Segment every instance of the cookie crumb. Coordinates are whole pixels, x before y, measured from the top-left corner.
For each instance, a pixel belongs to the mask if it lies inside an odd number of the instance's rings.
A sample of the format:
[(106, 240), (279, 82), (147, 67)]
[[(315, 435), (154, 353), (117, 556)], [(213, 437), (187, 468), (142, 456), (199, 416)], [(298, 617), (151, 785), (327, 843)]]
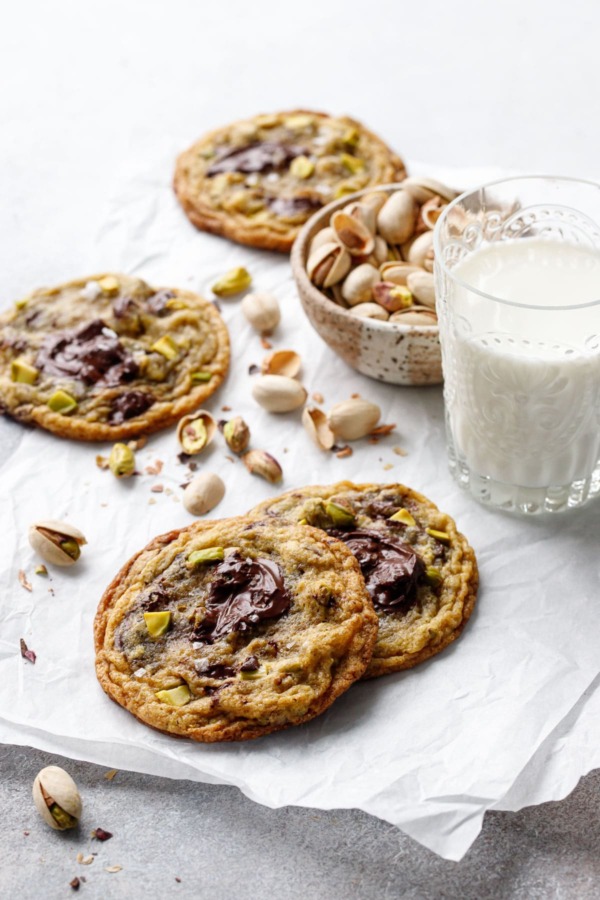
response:
[(352, 448), (348, 445), (339, 448), (335, 454), (337, 458), (344, 458), (352, 456), (353, 452)]
[(319, 392), (313, 392), (311, 396), (314, 402), (318, 403), (319, 404), (323, 404), (324, 402), (324, 395)]
[(389, 434), (394, 431), (396, 427), (395, 422), (390, 424), (382, 424), (374, 428), (370, 433), (371, 436), (385, 436)]
[(272, 349), (272, 344), (264, 335), (262, 336), (261, 337), (261, 344), (263, 348), (263, 349), (267, 350)]
[(383, 465), (383, 469), (386, 471), (393, 469), (393, 464), (388, 462)]
[(151, 489), (150, 489), (152, 493), (162, 493), (164, 490), (164, 486), (161, 484), (154, 484), (156, 485), (152, 485)]
[(112, 781), (118, 773), (119, 770), (115, 769), (110, 769), (104, 774), (104, 778), (109, 781)]
[(407, 451), (403, 449), (403, 448), (399, 446), (396, 446), (392, 448), (392, 449), (395, 454), (402, 457), (407, 456)]

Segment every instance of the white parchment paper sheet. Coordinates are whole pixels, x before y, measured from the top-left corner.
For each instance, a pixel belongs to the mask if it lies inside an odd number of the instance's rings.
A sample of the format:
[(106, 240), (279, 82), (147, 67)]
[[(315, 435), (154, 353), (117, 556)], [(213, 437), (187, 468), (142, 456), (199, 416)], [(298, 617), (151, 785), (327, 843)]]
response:
[[(298, 413), (276, 416), (261, 411), (251, 399), (248, 365), (259, 362), (266, 351), (242, 315), (238, 299), (220, 301), (232, 338), (232, 366), (226, 385), (206, 404), (219, 419), (224, 404), (250, 422), (254, 445), (275, 454), (285, 470), (284, 489), (345, 478), (361, 481), (400, 480), (422, 491), (455, 517), (477, 550), (482, 582), (479, 604), (462, 639), (437, 658), (409, 672), (352, 687), (325, 715), (305, 726), (241, 745), (198, 745), (175, 740), (147, 729), (105, 697), (94, 676), (92, 624), (98, 598), (118, 568), (153, 535), (193, 521), (181, 506), (181, 483), (188, 479), (172, 432), (153, 437), (137, 457), (142, 475), (122, 483), (95, 466), (95, 456), (107, 447), (73, 444), (5, 422), (0, 423), (7, 440), (22, 434), (16, 451), (2, 464), (0, 523), (4, 544), (0, 575), (0, 740), (34, 746), (112, 766), (179, 778), (235, 784), (250, 798), (272, 807), (295, 804), (324, 808), (358, 807), (391, 822), (444, 857), (459, 860), (478, 834), (486, 808), (512, 808), (565, 795), (583, 773), (600, 763), (598, 675), (600, 671), (598, 506), (552, 521), (522, 521), (486, 511), (457, 490), (446, 469), (441, 388), (405, 389), (376, 383), (352, 371), (325, 346), (303, 317), (286, 257), (253, 251), (195, 231), (180, 212), (170, 190), (172, 161), (178, 142), (154, 154), (143, 171), (132, 165), (119, 182), (89, 265), (89, 272), (118, 269), (143, 276), (156, 285), (182, 285), (210, 296), (211, 281), (234, 265), (247, 265), (257, 288), (277, 293), (284, 318), (272, 341), (275, 347), (293, 347), (304, 357), (303, 380), (308, 390), (323, 393), (326, 407), (356, 392), (381, 404), (383, 421), (397, 423), (397, 431), (376, 445), (354, 444), (354, 456), (342, 460), (316, 450), (303, 431)], [(33, 574), (35, 560), (26, 538), (30, 521), (47, 517), (66, 519), (82, 529), (90, 541), (74, 570), (52, 570), (50, 581)], [(220, 473), (228, 490), (215, 515), (236, 515), (278, 490), (250, 476), (240, 462), (228, 460), (220, 437), (199, 460), (202, 468)], [(495, 176), (495, 172), (450, 172), (429, 172), (463, 185)], [(18, 653), (21, 636), (38, 655), (33, 666)], [(143, 468), (159, 458), (165, 465), (159, 476), (144, 473)], [(18, 583), (18, 570), (24, 568), (34, 588), (28, 593)], [(407, 456), (392, 452), (401, 445)]]

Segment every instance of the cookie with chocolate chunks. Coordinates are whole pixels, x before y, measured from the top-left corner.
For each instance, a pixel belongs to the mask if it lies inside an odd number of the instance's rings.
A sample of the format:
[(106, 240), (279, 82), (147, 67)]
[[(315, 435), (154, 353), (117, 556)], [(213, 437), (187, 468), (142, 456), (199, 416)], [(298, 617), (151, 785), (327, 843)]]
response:
[(382, 140), (358, 122), (348, 117), (335, 117), (317, 112), (297, 110), (253, 117), (216, 130), (203, 137), (178, 158), (174, 179), (174, 189), (190, 221), (197, 227), (255, 247), (288, 252), (302, 224), (316, 211), (334, 199), (363, 188), (402, 180), (406, 174), (403, 162)]
[(69, 282), (53, 289), (39, 289), (15, 304), (12, 310), (0, 316), (0, 406), (13, 418), (37, 425), (63, 437), (93, 441), (123, 440), (160, 430), (197, 408), (222, 382), (229, 366), (229, 338), (227, 329), (214, 305), (191, 292), (178, 289), (155, 289), (136, 277), (106, 274)]
[(259, 504), (249, 514), (316, 526), (344, 541), (359, 561), (366, 585), (379, 618), (379, 634), (372, 658), (364, 677), (369, 678), (410, 668), (440, 652), (460, 635), (473, 610), (478, 589), (478, 571), (474, 552), (451, 518), (424, 496), (400, 484), (357, 484), (343, 482), (332, 485), (300, 488)]
[(160, 730), (204, 742), (244, 740), (307, 721), (322, 712), (366, 670), (377, 636), (377, 618), (355, 557), (345, 544), (319, 530), (278, 521), (241, 518), (203, 522), (157, 537), (122, 568), (101, 599), (95, 621), (96, 671), (105, 693), (145, 723)]

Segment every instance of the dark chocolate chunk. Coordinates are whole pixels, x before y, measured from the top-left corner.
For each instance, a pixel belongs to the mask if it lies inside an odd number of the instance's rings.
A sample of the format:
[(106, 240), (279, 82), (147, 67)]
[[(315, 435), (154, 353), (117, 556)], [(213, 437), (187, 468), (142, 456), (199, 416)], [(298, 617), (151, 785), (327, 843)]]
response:
[(264, 173), (284, 169), (296, 157), (307, 153), (303, 148), (274, 142), (255, 142), (244, 147), (235, 147), (231, 149), (226, 149), (207, 170), (206, 175), (212, 177), (218, 174), (230, 172), (253, 173)]
[(175, 297), (175, 292), (166, 289), (157, 292), (151, 296), (146, 301), (146, 305), (147, 309), (151, 314), (159, 316), (168, 310), (167, 301)]
[(232, 632), (244, 632), (261, 620), (278, 617), (287, 611), (292, 600), (285, 586), (282, 571), (277, 563), (263, 558), (243, 558), (237, 552), (231, 554), (222, 562), (212, 568), (213, 578), (206, 601), (204, 616), (195, 627), (194, 639), (210, 643)]
[(235, 676), (235, 669), (224, 664), (212, 664), (205, 660), (201, 660), (195, 664), (195, 668), (198, 674), (211, 678), (218, 679), (222, 679)]
[(149, 392), (144, 392), (137, 390), (133, 390), (121, 394), (112, 401), (111, 410), (109, 417), (109, 423), (115, 425), (121, 424), (125, 421), (142, 414), (154, 403), (154, 396)]
[(270, 210), (275, 215), (283, 217), (291, 217), (303, 213), (311, 213), (322, 207), (322, 202), (315, 197), (275, 197), (266, 199)]
[(256, 671), (260, 668), (260, 664), (256, 656), (252, 655), (245, 660), (240, 667), (240, 672), (252, 672)]
[(137, 364), (126, 348), (122, 345), (116, 333), (105, 324), (100, 318), (78, 329), (48, 336), (43, 341), (36, 357), (36, 367), (48, 374), (61, 377), (65, 375), (89, 385), (102, 381), (111, 387), (135, 378), (139, 371)]

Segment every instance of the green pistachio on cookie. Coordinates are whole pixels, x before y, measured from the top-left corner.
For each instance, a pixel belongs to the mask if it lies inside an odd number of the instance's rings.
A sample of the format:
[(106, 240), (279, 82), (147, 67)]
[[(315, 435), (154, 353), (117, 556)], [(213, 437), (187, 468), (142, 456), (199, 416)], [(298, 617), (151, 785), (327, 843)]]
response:
[(295, 177), (301, 179), (308, 179), (314, 172), (315, 168), (314, 163), (306, 156), (302, 155), (295, 158), (290, 165), (290, 174)]
[(197, 565), (224, 560), (224, 547), (213, 547), (200, 550), (194, 551), (188, 556), (188, 562), (192, 565)]
[(248, 271), (243, 267), (238, 267), (229, 271), (212, 285), (212, 290), (217, 296), (226, 297), (235, 295), (245, 290), (250, 286), (252, 279)]
[(103, 292), (109, 295), (115, 295), (119, 290), (120, 285), (118, 279), (112, 275), (108, 275), (98, 280), (98, 283)]
[(133, 451), (127, 444), (121, 443), (116, 443), (112, 449), (108, 461), (108, 466), (111, 472), (118, 478), (130, 477), (135, 472), (135, 455)]
[(77, 407), (77, 401), (71, 395), (64, 391), (59, 389), (53, 393), (46, 403), (52, 412), (58, 413), (63, 415), (67, 415), (74, 411)]
[(191, 699), (191, 693), (189, 687), (183, 684), (176, 687), (156, 692), (155, 696), (161, 701), (175, 707), (181, 707), (187, 704)]
[(196, 384), (201, 383), (207, 383), (212, 379), (213, 373), (208, 371), (197, 371), (191, 373), (191, 377), (192, 383)]
[(23, 383), (31, 385), (35, 384), (39, 375), (39, 371), (25, 360), (21, 358), (19, 358), (12, 361), (11, 366), (11, 380), (14, 382)]
[(427, 528), (426, 531), (427, 534), (442, 543), (449, 543), (450, 539), (450, 535), (444, 531), (438, 530), (431, 528)]
[(359, 158), (343, 152), (340, 156), (340, 160), (344, 166), (347, 169), (354, 174), (364, 171), (364, 161)]
[(399, 522), (408, 526), (415, 526), (416, 522), (413, 516), (406, 509), (402, 508), (395, 513), (390, 517), (390, 521)]
[(154, 638), (157, 638), (165, 634), (169, 627), (171, 622), (171, 611), (157, 611), (153, 612), (144, 612), (144, 619), (149, 635)]
[(339, 527), (348, 527), (354, 524), (355, 520), (354, 514), (348, 509), (334, 502), (328, 501), (325, 507), (325, 512), (335, 525)]
[(442, 583), (443, 579), (441, 572), (437, 567), (431, 566), (427, 566), (425, 572), (425, 579), (431, 587), (438, 587)]
[(151, 350), (160, 354), (168, 360), (174, 360), (179, 354), (179, 347), (173, 338), (169, 335), (164, 335), (151, 345)]
[(353, 127), (349, 127), (345, 132), (342, 138), (343, 143), (348, 146), (352, 148), (356, 147), (360, 140), (360, 134), (357, 128)]

